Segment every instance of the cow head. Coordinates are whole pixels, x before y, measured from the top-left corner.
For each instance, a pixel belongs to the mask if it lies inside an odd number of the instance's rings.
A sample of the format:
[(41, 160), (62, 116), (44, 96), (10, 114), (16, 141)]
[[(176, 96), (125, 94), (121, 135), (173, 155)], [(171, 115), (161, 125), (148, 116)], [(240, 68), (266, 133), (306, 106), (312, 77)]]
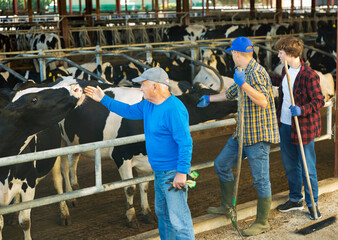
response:
[(60, 79), (55, 83), (44, 86), (31, 87), (17, 92), (10, 103), (5, 108), (6, 112), (11, 112), (10, 117), (14, 118), (17, 123), (25, 125), (27, 130), (30, 129), (30, 132), (34, 132), (39, 131), (49, 126), (53, 123), (56, 123), (62, 120), (67, 114), (69, 112), (82, 103), (85, 97), (82, 89), (75, 79), (69, 77), (65, 77)]
[[(220, 78), (211, 70), (207, 68), (204, 67), (203, 66), (193, 80), (193, 83), (201, 83), (208, 88), (212, 89), (215, 91), (223, 91), (227, 90), (230, 86), (234, 84), (234, 80), (230, 77), (228, 77), (222, 76), (222, 79), (218, 79)], [(223, 87), (221, 90), (221, 85), (223, 82)], [(222, 83), (220, 82), (221, 80), (222, 82)]]

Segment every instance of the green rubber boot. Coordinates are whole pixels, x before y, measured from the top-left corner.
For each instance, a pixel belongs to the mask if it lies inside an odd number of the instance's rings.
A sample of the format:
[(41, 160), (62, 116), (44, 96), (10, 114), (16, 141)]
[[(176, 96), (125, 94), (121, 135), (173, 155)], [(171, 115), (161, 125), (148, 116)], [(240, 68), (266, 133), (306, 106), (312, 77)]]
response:
[(257, 213), (255, 222), (247, 229), (242, 232), (243, 237), (244, 236), (250, 236), (257, 235), (264, 232), (268, 231), (270, 228), (270, 226), (268, 222), (268, 218), (271, 205), (271, 195), (270, 197), (264, 198), (258, 198), (257, 209)]
[(208, 209), (208, 213), (212, 214), (216, 214), (225, 215), (229, 218), (230, 218), (230, 207), (232, 204), (232, 199), (234, 186), (235, 182), (233, 181), (228, 182), (224, 182), (220, 181), (221, 197), (221, 206), (217, 207), (209, 207)]

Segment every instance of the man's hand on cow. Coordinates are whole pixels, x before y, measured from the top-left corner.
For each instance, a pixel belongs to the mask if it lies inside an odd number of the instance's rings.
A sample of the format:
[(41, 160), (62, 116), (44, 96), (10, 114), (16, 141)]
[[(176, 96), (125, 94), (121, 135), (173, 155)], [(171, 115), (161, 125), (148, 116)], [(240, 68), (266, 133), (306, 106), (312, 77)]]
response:
[(243, 71), (239, 71), (236, 67), (235, 71), (234, 78), (235, 83), (241, 88), (245, 82), (245, 72)]
[(296, 106), (290, 106), (289, 108), (291, 112), (292, 116), (300, 116), (301, 114), (301, 110), (299, 106), (295, 105)]
[(197, 105), (197, 107), (199, 107), (203, 108), (209, 105), (210, 101), (210, 95), (204, 95), (199, 99), (200, 101)]
[(87, 96), (98, 102), (100, 102), (104, 96), (105, 94), (102, 89), (98, 86), (96, 88), (91, 86), (87, 86), (84, 90), (86, 95)]

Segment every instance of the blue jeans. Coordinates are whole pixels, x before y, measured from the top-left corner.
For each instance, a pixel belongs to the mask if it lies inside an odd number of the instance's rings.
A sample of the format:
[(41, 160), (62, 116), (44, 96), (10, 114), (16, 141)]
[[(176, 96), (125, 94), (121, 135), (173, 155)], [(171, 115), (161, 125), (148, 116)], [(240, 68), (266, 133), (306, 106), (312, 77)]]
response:
[[(187, 201), (187, 190), (185, 193), (181, 190), (175, 191), (175, 189), (168, 191), (171, 185), (166, 183), (171, 177), (173, 180), (176, 174), (176, 170), (172, 170), (168, 171), (154, 171), (155, 181), (154, 179), (155, 193), (155, 211), (158, 218), (158, 226), (159, 230), (160, 238), (164, 240), (172, 240), (176, 239), (183, 240), (191, 240), (195, 239), (194, 234), (193, 225), (191, 215)], [(185, 187), (187, 188), (187, 184)]]
[[(243, 159), (247, 156), (251, 168), (251, 172), (254, 180), (253, 185), (257, 189), (258, 193), (258, 197), (267, 197), (271, 196), (271, 185), (269, 177), (269, 160), (270, 144), (267, 142), (261, 142), (248, 146), (243, 146)], [(238, 158), (238, 140), (231, 137), (221, 152), (217, 157), (214, 162), (214, 167), (216, 172), (219, 177), (220, 181), (224, 182), (233, 181), (234, 177), (232, 172), (232, 168), (237, 164)]]
[[(291, 125), (281, 124), (280, 133), (281, 141), (280, 145), (281, 149), (282, 160), (288, 181), (289, 187), (289, 197), (290, 201), (296, 202), (300, 202), (302, 200), (303, 196), (301, 192), (303, 183), (304, 184), (305, 194), (305, 200), (308, 207), (312, 207), (312, 205), (309, 190), (307, 184), (306, 177), (303, 165), (302, 157), (299, 145), (292, 144), (291, 137)], [(315, 203), (317, 204), (318, 198), (318, 184), (316, 168), (316, 157), (314, 145), (314, 140), (308, 144), (303, 145), (308, 170), (313, 194)]]

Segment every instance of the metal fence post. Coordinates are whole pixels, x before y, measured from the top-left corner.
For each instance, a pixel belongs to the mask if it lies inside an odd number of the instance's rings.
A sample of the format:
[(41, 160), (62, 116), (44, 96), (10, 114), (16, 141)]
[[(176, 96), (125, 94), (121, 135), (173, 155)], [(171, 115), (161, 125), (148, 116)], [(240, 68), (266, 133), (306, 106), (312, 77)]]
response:
[[(38, 61), (39, 61), (40, 75), (41, 82), (43, 82), (46, 78), (46, 71), (45, 62), (46, 62), (44, 58), (39, 58)], [(45, 54), (43, 50), (41, 49), (40, 48), (39, 53), (38, 55), (40, 56), (44, 56)]]
[[(152, 58), (152, 51), (146, 51), (146, 61), (151, 58)], [(146, 44), (146, 49), (150, 49), (153, 47), (149, 44), (150, 43)]]
[[(267, 64), (266, 62), (268, 69), (271, 69), (271, 56), (272, 56), (271, 52), (267, 50), (266, 52), (267, 52), (266, 56), (267, 60), (266, 58)], [(267, 38), (267, 48), (270, 49), (271, 49), (271, 44), (272, 46), (271, 42), (272, 40), (270, 35), (268, 33), (266, 40)]]
[[(96, 45), (96, 56), (97, 72), (97, 76), (98, 74), (101, 78), (103, 74), (102, 63), (102, 57), (100, 53), (101, 49), (100, 45)], [(99, 70), (99, 66), (101, 66), (101, 70)]]
[(95, 177), (96, 187), (100, 189), (101, 187), (102, 189), (102, 174), (101, 157), (101, 149), (99, 148), (97, 149), (95, 149)]
[[(191, 83), (192, 83), (195, 76), (195, 65), (193, 64), (191, 64)], [(196, 60), (198, 53), (197, 55), (197, 51), (196, 48), (192, 48), (191, 51), (191, 58), (195, 60)], [(191, 46), (192, 45), (196, 46), (197, 44), (193, 39), (191, 42)]]

